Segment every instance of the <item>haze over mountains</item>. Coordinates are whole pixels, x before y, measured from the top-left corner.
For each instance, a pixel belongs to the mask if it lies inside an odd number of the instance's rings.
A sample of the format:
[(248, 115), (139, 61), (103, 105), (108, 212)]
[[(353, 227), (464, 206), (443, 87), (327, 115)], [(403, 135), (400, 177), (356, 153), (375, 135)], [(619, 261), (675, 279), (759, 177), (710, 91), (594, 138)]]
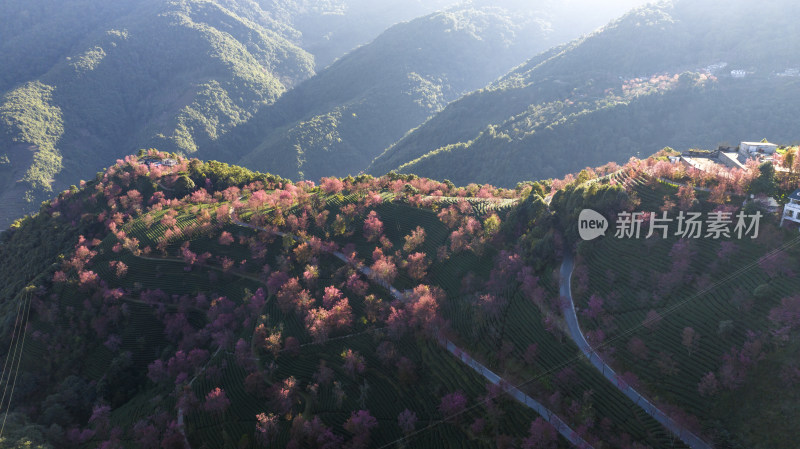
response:
[(255, 147), (240, 160), (243, 165), (297, 179), (315, 180), (322, 176), (356, 174), (384, 148), (465, 93), (480, 87), (501, 75), (529, 53), (530, 47), (544, 47), (546, 33), (541, 23), (532, 20), (515, 25), (509, 16), (487, 9), (479, 10), (468, 8), (434, 14), (392, 27), (369, 44), (353, 51), (282, 97), (276, 104), (266, 108), (246, 126), (255, 137), (253, 143), (219, 141), (221, 149)]
[[(798, 110), (796, 76), (781, 76), (800, 66), (797, 40), (790, 38), (799, 26), (789, 18), (799, 7), (787, 1), (759, 5), (752, 1), (677, 1), (639, 8), (588, 36), (560, 44), (601, 24), (636, 2), (617, 3), (615, 10), (584, 2), (541, 2), (532, 7), (524, 2), (392, 2), (379, 11), (366, 2), (141, 1), (98, 6), (91, 0), (55, 3), (43, 0), (25, 5), (4, 4), (0, 56), (15, 63), (0, 69), (0, 175), (0, 221), (6, 223), (122, 155), (147, 147), (235, 163), (298, 180), (369, 172), (377, 175), (395, 170), (465, 183), (473, 182), (512, 186), (519, 181), (557, 177), (584, 167), (649, 154), (666, 145), (683, 148), (766, 138), (791, 143), (791, 123)], [(774, 29), (749, 26), (756, 14)], [(731, 78), (731, 69), (746, 72), (743, 78)]]
[[(800, 66), (800, 40), (791, 37), (799, 28), (791, 16), (800, 9), (792, 2), (772, 2), (766, 5), (750, 1), (683, 1), (646, 7), (631, 13), (590, 36), (535, 57), (485, 89), (462, 98), (385, 151), (370, 167), (371, 174), (394, 170), (450, 179), (456, 183), (475, 182), (511, 186), (520, 181), (553, 177), (611, 160), (622, 162), (631, 156), (652, 154), (666, 144), (681, 149), (692, 147), (715, 147), (718, 143), (767, 137), (779, 141), (794, 141), (793, 118), (798, 112), (798, 77), (783, 75)], [(747, 72), (743, 78), (732, 78), (732, 69)], [(752, 26), (752, 17), (771, 26)]]
[[(0, 69), (0, 221), (6, 224), (61, 189), (88, 177), (120, 156), (147, 146), (233, 162), (249, 161), (293, 177), (343, 174), (347, 163), (354, 174), (366, 168), (372, 158), (406, 132), (462, 94), (482, 86), (539, 51), (589, 31), (623, 11), (626, 3), (598, 14), (590, 9), (582, 16), (560, 2), (543, 2), (536, 8), (512, 2), (490, 7), (479, 2), (459, 6), (448, 14), (428, 17), (393, 29), (328, 70), (322, 69), (357, 45), (368, 43), (397, 21), (413, 19), (455, 2), (382, 2), (382, 9), (366, 1), (295, 2), (287, 1), (128, 1), (109, 3), (92, 0), (38, 1), (0, 4), (0, 57), (5, 62)], [(221, 138), (318, 71), (321, 76), (281, 103), (286, 109), (268, 112), (227, 141)], [(328, 140), (335, 134), (343, 133), (341, 147), (329, 152)], [(331, 133), (327, 128), (342, 121), (342, 129)], [(281, 156), (283, 162), (262, 159)], [(361, 123), (352, 119), (361, 111)], [(354, 70), (361, 76), (349, 78)]]

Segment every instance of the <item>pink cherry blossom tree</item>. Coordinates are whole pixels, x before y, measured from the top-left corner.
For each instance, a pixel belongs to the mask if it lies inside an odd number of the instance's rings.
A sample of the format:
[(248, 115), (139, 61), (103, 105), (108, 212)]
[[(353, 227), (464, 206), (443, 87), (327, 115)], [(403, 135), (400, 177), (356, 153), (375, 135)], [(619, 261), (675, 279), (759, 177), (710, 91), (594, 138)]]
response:
[(719, 383), (714, 373), (712, 372), (707, 372), (701, 379), (698, 385), (698, 391), (701, 396), (712, 396), (716, 394), (719, 388)]
[(645, 343), (641, 338), (634, 336), (629, 341), (627, 347), (628, 351), (638, 358), (643, 360), (647, 359), (649, 351)]
[(214, 414), (224, 414), (230, 405), (230, 402), (226, 395), (225, 391), (221, 387), (216, 387), (206, 395), (204, 406), (205, 411)]
[(276, 296), (277, 302), (280, 309), (283, 313), (286, 313), (292, 309), (293, 309), (296, 299), (302, 290), (302, 288), (297, 277), (292, 277), (285, 282), (280, 288)]
[(407, 254), (419, 247), (424, 243), (426, 235), (425, 229), (421, 226), (417, 226), (412, 232), (412, 233), (404, 237), (405, 243), (403, 249)]
[(229, 232), (225, 231), (223, 231), (220, 236), (217, 242), (221, 245), (228, 246), (234, 242), (235, 240), (233, 236)]
[(334, 286), (329, 286), (324, 288), (323, 302), (323, 306), (328, 309), (331, 309), (336, 303), (344, 298), (343, 294), (339, 289)]
[(379, 282), (387, 284), (391, 284), (397, 275), (397, 268), (392, 258), (388, 256), (381, 256), (375, 261), (371, 267), (371, 276)]
[(427, 274), (427, 270), (430, 265), (430, 262), (424, 253), (420, 252), (416, 252), (409, 255), (406, 262), (406, 267), (409, 277), (417, 281), (423, 280)]
[(273, 413), (265, 414), (267, 413), (261, 413), (256, 416), (256, 423), (255, 438), (257, 442), (263, 446), (268, 446), (275, 441), (279, 431), (278, 426), (278, 417)]
[(344, 361), (344, 371), (351, 377), (355, 377), (356, 374), (363, 374), (366, 369), (366, 365), (364, 357), (359, 354), (358, 352), (351, 349), (347, 349), (340, 354)]
[(364, 222), (363, 228), (363, 232), (364, 236), (368, 241), (372, 242), (378, 239), (383, 232), (384, 227), (383, 223), (377, 213), (373, 209), (368, 215)]
[(555, 449), (557, 441), (557, 434), (554, 427), (540, 417), (539, 417), (531, 423), (529, 431), (530, 436), (523, 440), (522, 447), (524, 449)]
[(700, 335), (691, 327), (686, 327), (682, 330), (681, 337), (682, 345), (686, 348), (690, 356), (697, 346), (699, 341)]

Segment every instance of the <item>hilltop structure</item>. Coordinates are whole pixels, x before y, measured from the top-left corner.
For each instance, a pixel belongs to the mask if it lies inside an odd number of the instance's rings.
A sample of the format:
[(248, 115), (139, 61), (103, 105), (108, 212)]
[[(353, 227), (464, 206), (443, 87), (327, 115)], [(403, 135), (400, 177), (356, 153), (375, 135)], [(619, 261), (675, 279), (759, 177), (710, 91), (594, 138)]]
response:
[(800, 224), (800, 189), (798, 189), (788, 196), (789, 201), (784, 207), (784, 211), (781, 220), (781, 227), (786, 219), (787, 220)]
[(732, 70), (730, 73), (731, 77), (734, 78), (742, 78), (746, 77), (747, 73), (745, 70)]
[(739, 148), (739, 153), (747, 157), (753, 157), (757, 155), (766, 155), (771, 156), (777, 151), (778, 145), (769, 142), (765, 139), (760, 142), (741, 142)]
[(685, 151), (679, 156), (671, 158), (674, 163), (680, 163), (692, 168), (705, 171), (710, 171), (718, 165), (721, 165), (730, 168), (735, 168), (746, 169), (745, 165), (747, 158), (732, 148), (728, 147), (720, 147), (714, 151), (692, 149)]
[(683, 152), (680, 156), (670, 157), (670, 160), (674, 163), (681, 163), (689, 167), (708, 172), (713, 170), (719, 165), (729, 168), (738, 168), (743, 170), (747, 170), (746, 163), (748, 159), (755, 159), (760, 163), (772, 160), (778, 148), (778, 144), (770, 143), (765, 139), (760, 142), (750, 142), (742, 141), (738, 148), (722, 146), (715, 150), (709, 150), (691, 149)]
[(164, 159), (157, 157), (147, 156), (140, 159), (140, 162), (148, 165), (149, 166), (160, 166), (162, 165), (170, 167), (177, 165), (177, 160), (170, 158), (164, 158)]

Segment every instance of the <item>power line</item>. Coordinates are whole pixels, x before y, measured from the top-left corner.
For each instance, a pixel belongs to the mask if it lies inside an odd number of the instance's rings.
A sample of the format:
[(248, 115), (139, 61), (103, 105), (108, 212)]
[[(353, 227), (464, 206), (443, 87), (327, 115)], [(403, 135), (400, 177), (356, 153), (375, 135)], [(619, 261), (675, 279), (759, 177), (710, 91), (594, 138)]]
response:
[[(18, 329), (21, 325), (21, 319), (24, 312), (23, 304), (26, 303), (24, 299), (18, 300), (18, 307), (13, 329), (12, 330), (11, 340), (8, 352), (7, 353), (2, 372), (0, 375), (0, 384), (2, 384), (6, 378), (2, 398), (0, 401), (0, 410), (2, 410), (2, 406), (7, 391), (8, 383), (10, 379), (15, 357), (19, 342)], [(6, 379), (7, 367), (8, 369), (8, 378)], [(9, 360), (11, 360), (11, 364), (9, 366)]]
[[(22, 337), (22, 342), (20, 346), (19, 357), (16, 370), (14, 375), (14, 379), (9, 397), (8, 406), (3, 419), (2, 425), (0, 428), (0, 438), (2, 437), (8, 415), (11, 406), (17, 378), (21, 364), (27, 332), (25, 332), (25, 327), (21, 327)], [(27, 326), (31, 305), (31, 301), (30, 294), (28, 294), (27, 303), (27, 309), (25, 323)], [(0, 402), (0, 409), (2, 409), (2, 402)]]

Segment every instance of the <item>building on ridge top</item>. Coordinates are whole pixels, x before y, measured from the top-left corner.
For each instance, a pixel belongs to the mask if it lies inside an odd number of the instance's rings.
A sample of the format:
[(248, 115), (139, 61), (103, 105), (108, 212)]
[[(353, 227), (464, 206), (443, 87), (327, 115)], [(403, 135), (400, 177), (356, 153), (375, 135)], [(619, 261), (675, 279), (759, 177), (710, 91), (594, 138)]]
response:
[(759, 155), (771, 156), (777, 151), (778, 145), (767, 141), (765, 139), (760, 142), (749, 142), (741, 141), (739, 148), (739, 153), (745, 156), (752, 157)]
[(160, 165), (171, 167), (177, 165), (177, 161), (171, 158), (167, 158), (163, 159), (158, 157), (152, 156), (146, 156), (139, 159), (139, 162), (146, 164), (149, 166), (162, 166)]
[(714, 150), (706, 150), (690, 149), (683, 152), (680, 156), (670, 157), (670, 161), (674, 163), (681, 163), (689, 167), (704, 171), (711, 171), (718, 165), (730, 168), (738, 168), (743, 170), (747, 170), (746, 162), (750, 159), (756, 159), (759, 163), (772, 160), (778, 148), (778, 144), (770, 143), (765, 139), (760, 142), (752, 142), (742, 141), (737, 149), (727, 146), (721, 146)]
[(747, 76), (747, 72), (744, 70), (731, 70), (730, 74), (732, 78), (743, 78)]
[(689, 167), (704, 171), (711, 171), (715, 166), (719, 165), (729, 168), (737, 168), (745, 170), (747, 158), (736, 152), (736, 150), (728, 147), (720, 147), (714, 151), (692, 149), (685, 151), (679, 156), (669, 158), (675, 163), (681, 163)]
[(800, 189), (798, 189), (788, 196), (788, 201), (785, 205), (780, 224), (782, 226), (785, 220), (788, 220), (800, 224)]

